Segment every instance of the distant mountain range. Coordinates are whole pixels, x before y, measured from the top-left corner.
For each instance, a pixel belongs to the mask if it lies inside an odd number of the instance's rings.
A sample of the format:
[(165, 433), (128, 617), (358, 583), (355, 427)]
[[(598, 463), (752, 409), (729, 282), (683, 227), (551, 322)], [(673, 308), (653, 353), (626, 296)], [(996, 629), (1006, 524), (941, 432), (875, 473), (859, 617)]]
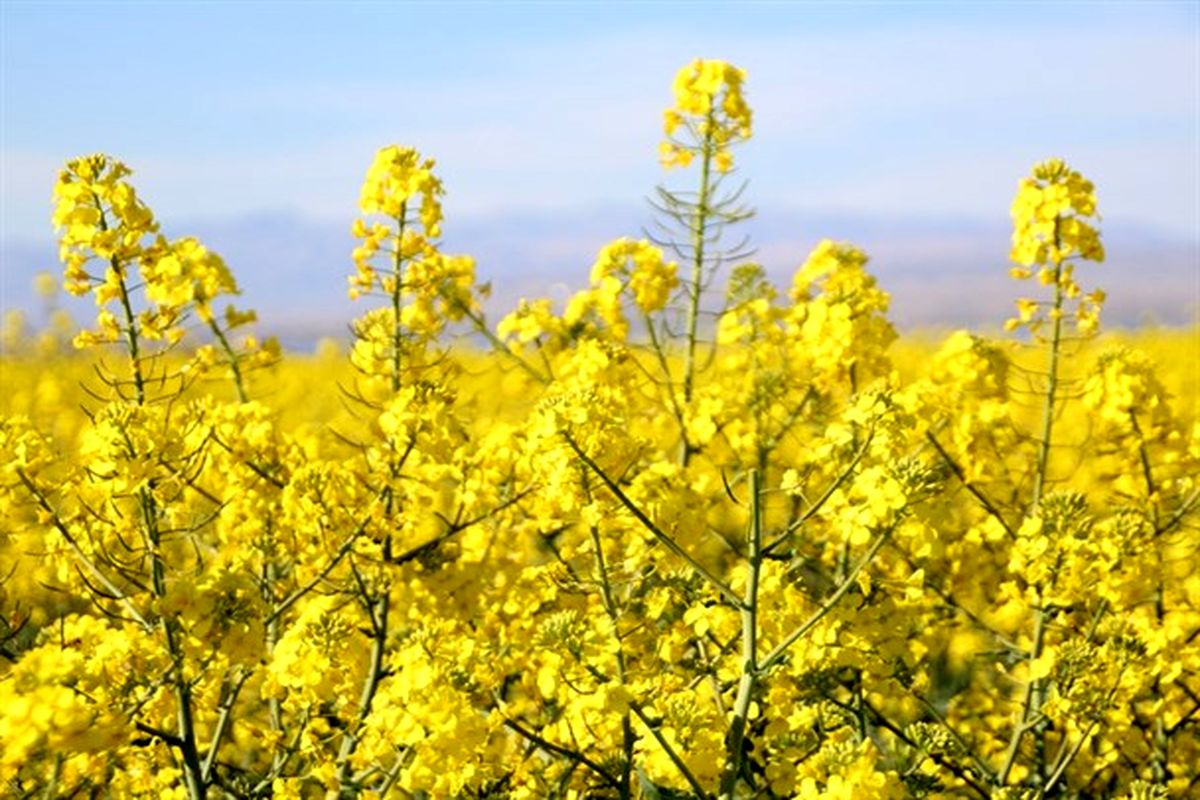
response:
[[(1008, 226), (965, 219), (890, 219), (845, 213), (795, 211), (790, 213), (762, 213), (742, 225), (758, 249), (754, 257), (784, 289), (810, 249), (823, 238), (852, 241), (870, 253), (872, 270), (892, 296), (892, 320), (903, 329), (968, 326), (995, 329), (1010, 315), (1014, 298), (1037, 287), (1021, 287), (1008, 277)], [(307, 348), (321, 336), (345, 336), (348, 322), (364, 308), (346, 298), (346, 277), (352, 270), (350, 225), (283, 213), (263, 213), (168, 226), (168, 236), (195, 235), (227, 260), (243, 288), (242, 305), (258, 309), (263, 332), (276, 334), (292, 346)], [(651, 218), (649, 209), (633, 205), (550, 211), (529, 211), (450, 219), (445, 226), (444, 250), (475, 255), (480, 281), (491, 280), (494, 292), (488, 311), (496, 319), (522, 297), (545, 296), (561, 299), (585, 284), (594, 255), (603, 244), (620, 236), (639, 236)], [(1194, 323), (1200, 314), (1200, 249), (1197, 239), (1129, 223), (1106, 222), (1102, 231), (1109, 259), (1095, 268), (1085, 267), (1078, 278), (1085, 287), (1103, 286), (1110, 298), (1103, 317), (1108, 326), (1132, 326), (1149, 323), (1174, 326)], [(39, 271), (59, 271), (55, 247), (49, 236), (43, 241), (9, 239), (0, 243), (0, 307), (27, 309), (35, 319), (40, 302), (32, 291), (32, 279)], [(86, 305), (66, 304), (81, 317), (91, 313)]]

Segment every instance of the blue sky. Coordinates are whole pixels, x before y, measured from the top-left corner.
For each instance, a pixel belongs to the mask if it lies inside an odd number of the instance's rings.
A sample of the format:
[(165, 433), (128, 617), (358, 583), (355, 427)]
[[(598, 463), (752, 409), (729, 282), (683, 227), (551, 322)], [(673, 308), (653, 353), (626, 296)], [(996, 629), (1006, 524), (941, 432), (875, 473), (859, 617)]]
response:
[(695, 56), (727, 59), (746, 68), (756, 134), (738, 155), (755, 206), (799, 215), (849, 213), (914, 223), (1004, 223), (1016, 182), (1036, 160), (1060, 154), (1097, 182), (1106, 225), (1156, 231), (1193, 242), (1198, 238), (1198, 83), (1200, 8), (1196, 2), (992, 3), (457, 3), (29, 2), (1, 0), (3, 41), (0, 161), (0, 241), (50, 242), (48, 195), (58, 166), (71, 156), (103, 149), (130, 162), (142, 194), (163, 220), (215, 221), (270, 211), (349, 227), (362, 175), (376, 148), (391, 142), (411, 144), (437, 159), (447, 187), (448, 237), (456, 221), (639, 206), (663, 174), (655, 158), (673, 72)]
[(415, 143), (440, 161), (454, 206), (465, 212), (610, 201), (643, 194), (660, 178), (654, 149), (673, 71), (693, 56), (723, 57), (747, 68), (758, 133), (742, 159), (760, 202), (927, 213), (1003, 214), (1015, 180), (1038, 158), (1061, 153), (1100, 183), (1103, 206), (1186, 232), (1196, 225), (1197, 6), (1193, 3), (757, 4), (345, 3), (4, 2), (3, 166), (6, 234), (43, 232), (47, 192), (57, 164), (71, 155), (102, 149), (118, 154), (137, 168), (143, 191), (163, 215), (195, 216), (281, 208), (349, 218), (360, 175), (376, 147), (395, 141)]

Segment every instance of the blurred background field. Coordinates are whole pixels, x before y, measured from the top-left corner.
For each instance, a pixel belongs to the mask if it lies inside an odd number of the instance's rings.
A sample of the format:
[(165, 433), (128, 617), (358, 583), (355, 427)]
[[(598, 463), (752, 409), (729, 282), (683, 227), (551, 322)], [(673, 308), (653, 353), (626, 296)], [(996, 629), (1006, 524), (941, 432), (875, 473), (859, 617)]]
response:
[[(69, 441), (88, 420), (82, 409), (98, 405), (84, 387), (97, 384), (91, 354), (80, 355), (51, 330), (9, 341), (8, 353), (0, 362), (0, 414), (23, 414), (60, 441)], [(359, 377), (347, 358), (347, 343), (330, 338), (320, 340), (311, 352), (286, 352), (278, 364), (252, 374), (251, 397), (273, 408), (283, 429), (293, 430), (302, 426), (346, 430), (357, 424), (347, 405), (344, 390), (353, 389)], [(1175, 410), (1186, 418), (1198, 419), (1200, 410), (1200, 328), (1147, 328), (1106, 331), (1091, 341), (1069, 345), (1066, 376), (1083, 374), (1099, 354), (1113, 347), (1130, 347), (1143, 351), (1158, 365), (1158, 376), (1173, 399)], [(527, 409), (531, 386), (521, 372), (505, 359), (471, 342), (460, 342), (457, 354), (465, 371), (458, 390), (466, 393), (482, 420), (519, 418)], [(902, 335), (889, 350), (894, 368), (904, 385), (926, 375), (933, 356), (951, 330), (921, 329)], [(187, 396), (209, 395), (226, 400), (235, 399), (229, 378), (218, 372), (194, 384)], [(1009, 337), (1006, 345), (1016, 362), (1037, 370), (1044, 355)], [(997, 341), (1005, 341), (1004, 334), (997, 334)], [(186, 361), (182, 353), (176, 363)]]

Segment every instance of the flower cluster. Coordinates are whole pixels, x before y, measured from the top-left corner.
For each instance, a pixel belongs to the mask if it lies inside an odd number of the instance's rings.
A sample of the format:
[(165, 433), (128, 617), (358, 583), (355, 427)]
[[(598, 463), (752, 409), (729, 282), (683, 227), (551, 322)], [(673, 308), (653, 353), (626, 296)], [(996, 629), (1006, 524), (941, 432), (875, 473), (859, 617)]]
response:
[(393, 390), (401, 384), (402, 363), (421, 363), (423, 351), (442, 331), (447, 322), (455, 322), (479, 314), (479, 296), (488, 290), (475, 286), (475, 262), (470, 256), (442, 254), (438, 248), (442, 218), (443, 183), (433, 172), (435, 161), (423, 158), (412, 148), (391, 145), (380, 150), (369, 168), (361, 190), (360, 211), (384, 218), (372, 223), (363, 218), (355, 219), (351, 233), (362, 242), (352, 252), (357, 273), (349, 278), (351, 299), (376, 293), (387, 299), (388, 305), (369, 313), (353, 326), (357, 337), (355, 362), (368, 376), (389, 381)]
[(728, 172), (734, 164), (730, 146), (751, 136), (751, 111), (743, 96), (744, 71), (724, 61), (697, 59), (678, 71), (673, 84), (675, 105), (664, 113), (664, 129), (668, 138), (660, 145), (660, 158), (665, 167), (688, 166), (698, 153), (705, 159), (712, 158), (719, 172)]
[[(243, 372), (275, 361), (278, 346), (272, 339), (262, 343), (250, 336), (237, 347), (226, 336), (232, 329), (255, 321), (255, 312), (226, 307), (223, 324), (212, 308), (220, 296), (239, 294), (237, 283), (222, 258), (191, 236), (169, 242), (161, 233), (152, 213), (126, 179), (133, 173), (126, 165), (101, 153), (69, 161), (56, 183), (53, 222), (60, 231), (60, 256), (65, 265), (64, 286), (75, 295), (92, 294), (99, 309), (96, 329), (81, 331), (73, 340), (77, 347), (119, 344), (128, 350), (132, 383), (144, 401), (152, 351), (146, 350), (149, 342), (179, 343), (186, 334), (185, 321), (193, 312), (208, 329), (218, 344), (201, 347), (192, 366), (202, 373), (220, 364), (234, 374), (239, 392), (244, 395)], [(111, 376), (104, 381), (119, 392), (122, 379)], [(104, 265), (102, 275), (88, 271), (93, 262)]]
[(1041, 284), (1055, 287), (1055, 299), (1050, 303), (1025, 298), (1017, 301), (1018, 316), (1007, 323), (1009, 331), (1025, 325), (1034, 331), (1047, 319), (1057, 324), (1062, 319), (1064, 300), (1074, 300), (1076, 304), (1075, 322), (1081, 333), (1093, 333), (1098, 326), (1100, 309), (1105, 299), (1104, 291), (1097, 289), (1085, 295), (1074, 277), (1075, 261), (1103, 262), (1105, 255), (1094, 220), (1096, 216), (1096, 201), (1093, 184), (1058, 158), (1035, 165), (1031, 176), (1021, 180), (1011, 211), (1014, 227), (1011, 259), (1019, 265), (1011, 270), (1012, 276), (1022, 281), (1036, 276)]

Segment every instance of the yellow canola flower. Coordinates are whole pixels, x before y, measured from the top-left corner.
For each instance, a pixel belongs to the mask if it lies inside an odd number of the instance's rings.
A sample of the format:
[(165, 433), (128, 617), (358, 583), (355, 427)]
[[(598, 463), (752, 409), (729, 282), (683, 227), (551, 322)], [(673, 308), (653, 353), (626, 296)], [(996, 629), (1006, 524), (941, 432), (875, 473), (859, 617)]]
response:
[(1057, 265), (1074, 256), (1098, 262), (1104, 261), (1104, 251), (1094, 221), (1097, 206), (1093, 183), (1059, 159), (1051, 159), (1035, 165), (1031, 175), (1021, 181), (1010, 211), (1014, 225), (1011, 259), (1024, 267), (1038, 265)]
[(1098, 289), (1085, 295), (1075, 277), (1075, 266), (1078, 261), (1103, 262), (1105, 253), (1096, 224), (1098, 217), (1094, 185), (1060, 159), (1051, 159), (1035, 165), (1030, 176), (1021, 180), (1011, 208), (1013, 225), (1011, 259), (1018, 265), (1009, 272), (1017, 281), (1036, 277), (1040, 284), (1055, 287), (1056, 303), (1041, 303), (1025, 298), (1018, 301), (1018, 315), (1005, 323), (1005, 329), (1011, 331), (1023, 327), (1036, 332), (1045, 321), (1057, 323), (1067, 317), (1064, 307), (1067, 300), (1074, 304), (1073, 318), (1077, 329), (1083, 336), (1096, 332), (1104, 293)]
[(745, 72), (726, 61), (697, 59), (677, 71), (673, 84), (674, 106), (664, 112), (664, 128), (667, 138), (660, 146), (660, 161), (665, 167), (688, 166), (696, 154), (711, 156), (718, 171), (726, 172), (733, 168), (733, 159), (728, 147), (736, 142), (750, 138), (752, 129), (752, 113), (744, 97)]
[(347, 702), (357, 677), (358, 644), (352, 624), (340, 610), (347, 602), (335, 596), (319, 596), (308, 601), (296, 622), (288, 628), (275, 647), (272, 659), (268, 666), (268, 680), (264, 693), (282, 695), (287, 689), (307, 698), (345, 698)]
[(662, 250), (645, 240), (636, 241), (623, 238), (610, 243), (601, 249), (591, 271), (591, 280), (594, 285), (606, 286), (613, 285), (618, 292), (623, 283), (627, 281), (637, 306), (645, 313), (660, 311), (665, 307), (673, 291), (679, 284), (676, 262), (665, 261)]
[[(91, 294), (99, 310), (96, 329), (81, 331), (73, 340), (77, 348), (121, 342), (140, 358), (153, 352), (139, 347), (142, 339), (178, 343), (186, 333), (181, 323), (192, 309), (204, 323), (215, 324), (212, 302), (222, 294), (238, 294), (236, 282), (223, 260), (191, 236), (170, 243), (161, 233), (152, 213), (126, 179), (132, 171), (121, 162), (101, 153), (68, 161), (55, 186), (53, 222), (59, 232), (60, 259), (65, 263), (64, 288), (73, 295)], [(42, 279), (38, 290), (45, 295), (53, 289)]]
[(64, 285), (68, 292), (78, 295), (88, 294), (95, 279), (85, 267), (93, 258), (119, 268), (141, 254), (145, 237), (158, 233), (158, 225), (149, 209), (138, 197), (133, 187), (125, 180), (132, 172), (125, 164), (104, 154), (94, 154), (69, 161), (60, 173), (53, 192), (54, 206), (52, 221), (59, 234), (59, 258), (66, 266)]
[(47, 300), (53, 299), (58, 290), (58, 283), (54, 276), (48, 272), (39, 272), (35, 277), (33, 282), (35, 292), (41, 297)]
[[(365, 214), (381, 214), (393, 219), (406, 217), (410, 201), (419, 201), (419, 219), (427, 235), (433, 238), (439, 237), (442, 212), (440, 198), (444, 193), (442, 181), (433, 174), (434, 159), (423, 159), (415, 149), (391, 144), (379, 150), (369, 168), (360, 193), (359, 208)], [(356, 228), (356, 235), (361, 235)]]
[(666, 112), (667, 132), (672, 133), (684, 116), (701, 117), (710, 115), (723, 117), (728, 123), (727, 131), (748, 139), (751, 129), (751, 112), (742, 94), (742, 85), (746, 76), (744, 71), (725, 61), (697, 59), (678, 71), (673, 82), (673, 90), (676, 106)]
[(199, 317), (207, 323), (213, 320), (212, 301), (221, 294), (238, 294), (238, 286), (222, 258), (205, 247), (195, 238), (188, 237), (169, 244), (161, 243), (143, 259), (141, 272), (144, 280), (147, 299), (157, 304), (160, 309), (194, 307)]
[(556, 331), (560, 326), (560, 321), (554, 314), (550, 300), (542, 298), (533, 301), (522, 299), (517, 308), (501, 319), (496, 328), (497, 336), (503, 341), (508, 342), (510, 347), (515, 347), (533, 342), (546, 333)]
[(886, 373), (888, 366), (886, 350), (897, 335), (886, 316), (891, 299), (866, 268), (868, 257), (864, 251), (850, 244), (824, 240), (817, 245), (794, 275), (791, 297), (794, 305), (789, 314), (788, 325), (795, 335), (797, 355), (811, 360), (820, 372), (834, 375), (854, 367), (858, 379)]
[(55, 208), (52, 217), (54, 226), (62, 232), (60, 253), (65, 263), (71, 253), (89, 250), (102, 259), (134, 257), (138, 253), (142, 236), (157, 232), (158, 226), (149, 209), (138, 197), (133, 187), (125, 180), (132, 172), (125, 164), (104, 154), (95, 154), (70, 161), (60, 173), (54, 191)]

